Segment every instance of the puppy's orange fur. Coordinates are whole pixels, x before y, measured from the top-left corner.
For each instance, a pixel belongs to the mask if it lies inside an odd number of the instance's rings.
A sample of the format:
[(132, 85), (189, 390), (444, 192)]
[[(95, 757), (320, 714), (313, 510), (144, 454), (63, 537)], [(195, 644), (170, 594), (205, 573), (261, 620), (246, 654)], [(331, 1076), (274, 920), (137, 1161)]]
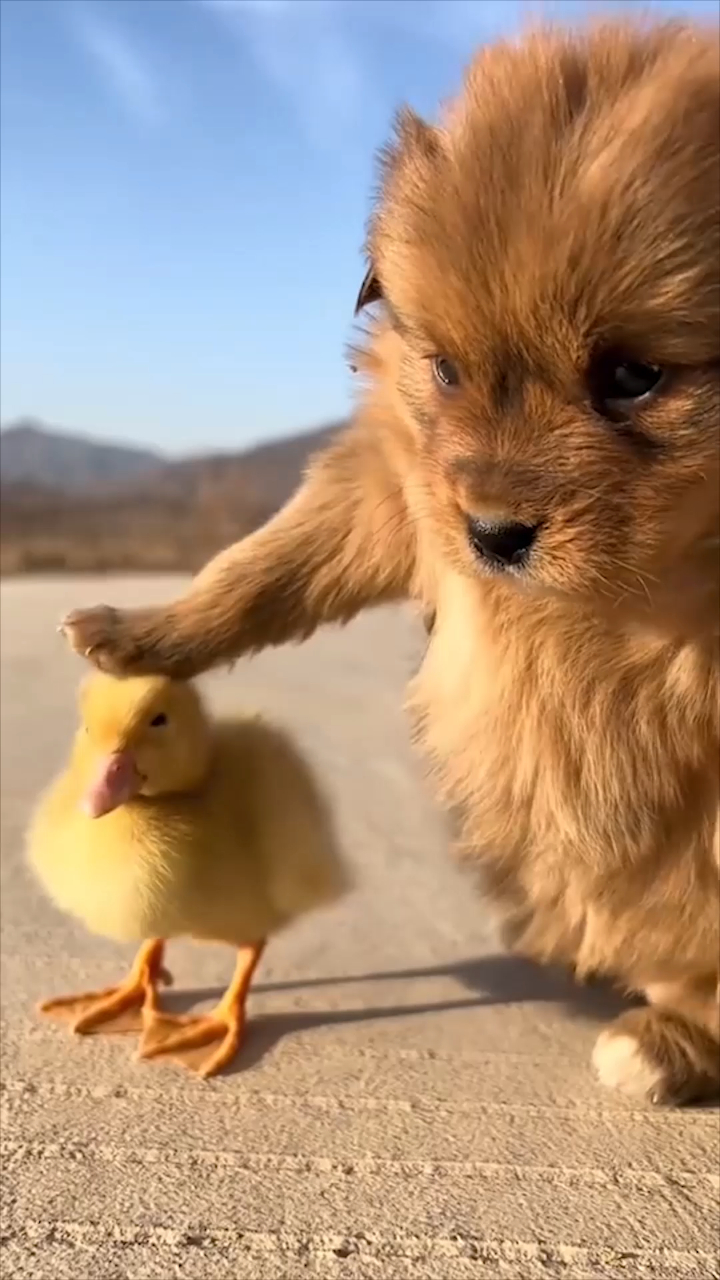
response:
[[(72, 615), (66, 626), (73, 644), (106, 668), (191, 674), (240, 653), (307, 636), (322, 622), (348, 620), (365, 606), (410, 596), (435, 618), (427, 656), (409, 694), (420, 740), (435, 766), (442, 794), (464, 814), (462, 848), (504, 910), (513, 944), (535, 956), (610, 975), (651, 1002), (603, 1031), (594, 1055), (602, 1079), (633, 1092), (669, 1101), (713, 1094), (720, 1081), (719, 1021), (720, 495), (720, 204), (718, 39), (714, 33), (688, 27), (609, 24), (574, 35), (549, 31), (480, 51), (460, 99), (436, 128), (405, 112), (383, 161), (382, 193), (369, 233), (370, 268), (361, 299), (382, 304), (356, 360), (365, 383), (353, 426), (313, 464), (299, 493), (266, 527), (216, 558), (171, 608), (122, 613), (104, 609)], [(538, 543), (525, 573), (491, 576), (480, 568), (468, 544), (468, 515), (540, 524)], [(615, 418), (594, 397), (593, 368), (613, 354), (666, 369), (660, 391)], [(452, 361), (461, 381), (443, 390), (431, 372), (435, 355)]]

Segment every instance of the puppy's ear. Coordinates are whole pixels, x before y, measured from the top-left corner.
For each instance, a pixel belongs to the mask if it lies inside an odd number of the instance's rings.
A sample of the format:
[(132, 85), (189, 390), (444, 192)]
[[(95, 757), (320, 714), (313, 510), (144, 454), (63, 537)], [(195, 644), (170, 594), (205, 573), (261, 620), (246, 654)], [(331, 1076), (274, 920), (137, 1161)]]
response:
[(394, 124), (394, 137), (379, 153), (379, 165), (380, 187), (386, 199), (391, 192), (396, 178), (404, 179), (411, 187), (415, 186), (419, 177), (427, 178), (433, 169), (443, 158), (445, 154), (442, 135), (439, 130), (426, 122), (411, 109), (406, 106), (397, 113)]
[(437, 129), (426, 121), (410, 108), (406, 106), (398, 111), (394, 121), (395, 134), (399, 151), (412, 154), (416, 157), (423, 157), (428, 160), (434, 160), (441, 156), (443, 151), (441, 137)]
[(354, 313), (356, 316), (367, 306), (383, 298), (382, 288), (375, 270), (374, 266), (371, 262), (366, 272), (357, 297)]
[[(408, 108), (404, 108), (398, 114), (395, 121), (394, 140), (380, 152), (378, 158), (380, 179), (381, 205), (391, 198), (394, 179), (410, 166), (410, 182), (416, 179), (419, 166), (431, 164), (442, 154), (440, 134)], [(383, 289), (373, 263), (372, 249), (378, 227), (373, 217), (366, 246), (369, 251), (370, 263), (362, 282), (355, 306), (355, 316), (366, 307), (375, 302), (383, 300)]]

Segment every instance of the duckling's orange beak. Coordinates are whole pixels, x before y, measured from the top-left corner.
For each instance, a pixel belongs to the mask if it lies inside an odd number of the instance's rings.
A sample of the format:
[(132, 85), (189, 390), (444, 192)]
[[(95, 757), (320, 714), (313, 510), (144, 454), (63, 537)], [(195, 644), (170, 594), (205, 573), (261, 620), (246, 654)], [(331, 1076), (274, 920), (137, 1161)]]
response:
[(136, 768), (132, 754), (128, 751), (119, 751), (112, 754), (104, 760), (94, 781), (84, 797), (83, 807), (88, 816), (95, 818), (101, 817), (125, 803), (138, 793), (142, 780)]

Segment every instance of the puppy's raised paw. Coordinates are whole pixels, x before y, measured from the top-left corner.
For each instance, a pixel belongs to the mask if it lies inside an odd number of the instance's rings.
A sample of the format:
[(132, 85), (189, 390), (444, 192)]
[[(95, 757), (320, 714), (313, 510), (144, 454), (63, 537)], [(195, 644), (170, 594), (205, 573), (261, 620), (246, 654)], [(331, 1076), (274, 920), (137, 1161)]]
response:
[(154, 610), (136, 610), (122, 611), (109, 606), (101, 605), (93, 608), (72, 611), (61, 622), (58, 629), (79, 656), (86, 658), (99, 668), (114, 675), (137, 674), (144, 670), (153, 670), (152, 622)]
[(80, 610), (75, 610), (66, 615), (58, 626), (58, 630), (78, 655), (89, 659), (101, 668), (117, 672), (117, 668), (122, 666), (123, 637), (122, 616), (119, 611), (109, 606), (101, 605), (96, 607)]
[(631, 1097), (661, 1105), (676, 1105), (716, 1096), (720, 1090), (720, 1046), (706, 1031), (673, 1011), (650, 1008), (628, 1011), (600, 1034), (594, 1048), (592, 1062), (601, 1084), (617, 1089)]
[(180, 679), (189, 679), (211, 664), (214, 654), (203, 642), (206, 635), (205, 620), (201, 612), (194, 616), (189, 612), (186, 621), (189, 625), (182, 626), (181, 612), (171, 607), (144, 608), (121, 610), (106, 605), (88, 609), (73, 611), (64, 618), (59, 628), (74, 651), (94, 664), (99, 669), (115, 676), (138, 675), (164, 675)]

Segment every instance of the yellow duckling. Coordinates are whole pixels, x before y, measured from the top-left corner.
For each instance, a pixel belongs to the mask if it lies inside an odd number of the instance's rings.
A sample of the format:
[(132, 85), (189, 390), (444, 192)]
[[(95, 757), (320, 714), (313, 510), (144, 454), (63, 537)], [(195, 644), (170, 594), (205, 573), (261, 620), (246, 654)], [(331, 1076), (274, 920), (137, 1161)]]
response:
[[(211, 721), (194, 686), (162, 677), (117, 678), (94, 672), (80, 689), (81, 722), (68, 765), (40, 801), (28, 834), (28, 860), (55, 905), (82, 920), (91, 931), (116, 940), (142, 942), (128, 977), (114, 989), (50, 1000), (39, 1007), (45, 1014), (69, 1020), (78, 1033), (141, 1029), (140, 1057), (167, 1056), (209, 1077), (229, 1063), (241, 1045), (250, 980), (268, 937), (301, 914), (338, 897), (346, 885), (330, 814), (308, 765), (286, 735), (257, 719)], [(234, 977), (216, 1008), (207, 1016), (175, 1017), (159, 1011), (157, 985), (170, 979), (162, 964), (166, 939), (182, 936), (230, 944), (239, 949)]]

